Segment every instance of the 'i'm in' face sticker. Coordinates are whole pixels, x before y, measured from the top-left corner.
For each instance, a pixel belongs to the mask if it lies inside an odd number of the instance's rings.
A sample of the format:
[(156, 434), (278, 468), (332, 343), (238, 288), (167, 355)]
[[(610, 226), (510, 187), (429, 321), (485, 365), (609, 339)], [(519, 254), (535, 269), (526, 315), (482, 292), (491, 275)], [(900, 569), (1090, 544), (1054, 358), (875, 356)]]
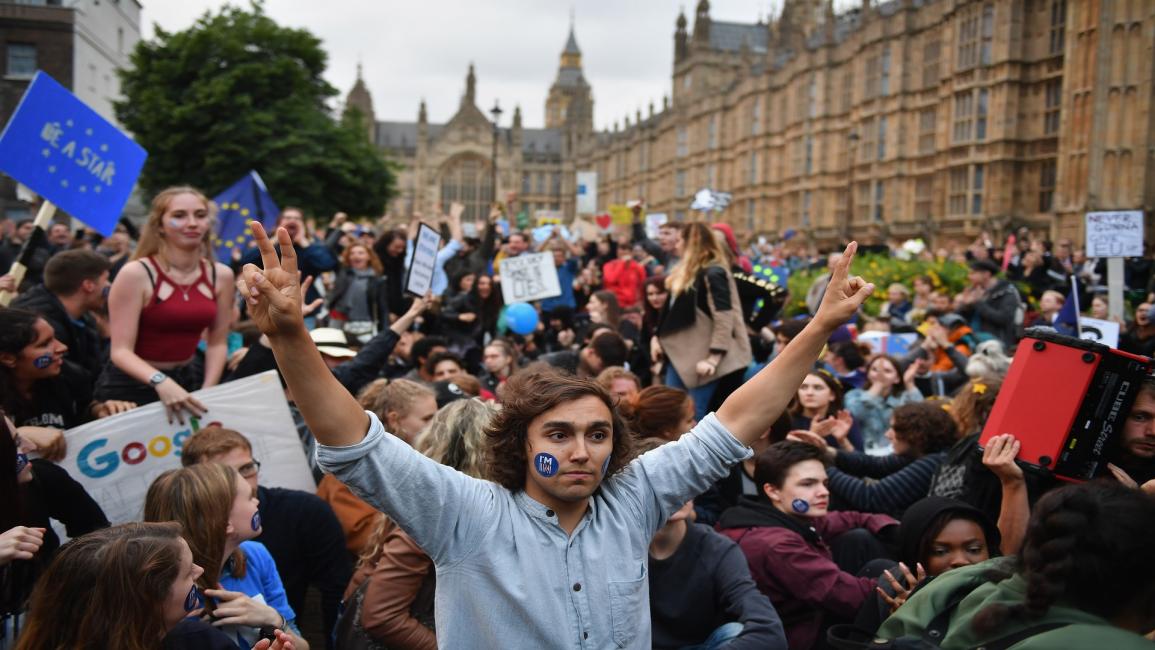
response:
[(52, 355), (45, 355), (37, 357), (33, 360), (33, 365), (38, 369), (45, 369), (52, 365), (54, 358)]
[(559, 469), (559, 464), (557, 459), (549, 453), (538, 453), (534, 459), (534, 466), (537, 472), (542, 476), (548, 478), (556, 475)]
[(799, 514), (804, 514), (808, 512), (810, 508), (810, 504), (806, 500), (800, 499), (794, 499), (791, 504), (794, 511)]
[(188, 593), (184, 602), (184, 608), (187, 613), (203, 607), (204, 605), (204, 600), (200, 592), (194, 584)]
[(16, 453), (15, 468), (15, 472), (18, 476), (30, 463), (29, 457), (24, 451), (19, 451)]
[(255, 512), (252, 517), (251, 522), (251, 527), (253, 531), (257, 531), (261, 529), (261, 517), (259, 512)]

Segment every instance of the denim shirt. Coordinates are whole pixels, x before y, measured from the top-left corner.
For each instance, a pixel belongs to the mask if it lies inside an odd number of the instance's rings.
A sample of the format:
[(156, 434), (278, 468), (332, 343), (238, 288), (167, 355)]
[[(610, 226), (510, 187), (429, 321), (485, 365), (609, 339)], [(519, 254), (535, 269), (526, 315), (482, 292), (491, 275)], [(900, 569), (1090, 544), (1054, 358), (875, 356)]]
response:
[(570, 536), (560, 526), (556, 514), (521, 491), (512, 492), (494, 483), (473, 478), (428, 459), (388, 432), (370, 412), (370, 430), (362, 441), (350, 447), (317, 446), (317, 462), (360, 497), (395, 520), (431, 556), (437, 569), (436, 611), (438, 645), (443, 648), (650, 648), (651, 638), (647, 566), (650, 539), (672, 513), (728, 473), (730, 466), (752, 454), (710, 414), (678, 441), (644, 454), (607, 480), (590, 499), (588, 511)]

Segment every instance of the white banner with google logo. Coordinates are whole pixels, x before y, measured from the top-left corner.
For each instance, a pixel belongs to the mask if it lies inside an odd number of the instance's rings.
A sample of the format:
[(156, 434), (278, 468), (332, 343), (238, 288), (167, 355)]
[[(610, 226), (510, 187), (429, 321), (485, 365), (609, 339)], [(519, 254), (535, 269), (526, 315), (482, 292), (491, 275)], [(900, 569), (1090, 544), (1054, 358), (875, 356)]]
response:
[(249, 439), (253, 447), (253, 457), (261, 462), (259, 481), (262, 485), (298, 489), (314, 493), (316, 488), (275, 370), (196, 392), (195, 396), (207, 407), (204, 417), (186, 418), (185, 424), (169, 423), (162, 404), (156, 403), (65, 431), (69, 452), (61, 464), (100, 505), (113, 525), (142, 519), (145, 495), (151, 482), (165, 470), (181, 467), (180, 448), (195, 431), (214, 424), (238, 431)]

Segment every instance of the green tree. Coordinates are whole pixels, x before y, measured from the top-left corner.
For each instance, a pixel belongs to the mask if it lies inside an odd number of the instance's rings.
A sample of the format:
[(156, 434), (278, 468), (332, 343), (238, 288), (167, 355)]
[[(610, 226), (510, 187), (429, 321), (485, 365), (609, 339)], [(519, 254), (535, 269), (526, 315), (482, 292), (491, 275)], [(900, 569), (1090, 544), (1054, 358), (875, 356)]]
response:
[(327, 58), (319, 39), (307, 31), (282, 27), (265, 15), (261, 3), (255, 1), (248, 9), (227, 6), (215, 14), (207, 12), (190, 29), (172, 33), (157, 28), (155, 40), (141, 42), (131, 56), (132, 68), (121, 73), (125, 99), (116, 105), (117, 117), (150, 154), (139, 182), (149, 195), (173, 184), (191, 184), (215, 195), (253, 168), (259, 171), (279, 205), (298, 205), (322, 217), (341, 211), (364, 216), (379, 216), (393, 191), (394, 175), (381, 153), (368, 141), (358, 120), (336, 119), (327, 102), (338, 92), (322, 78)]

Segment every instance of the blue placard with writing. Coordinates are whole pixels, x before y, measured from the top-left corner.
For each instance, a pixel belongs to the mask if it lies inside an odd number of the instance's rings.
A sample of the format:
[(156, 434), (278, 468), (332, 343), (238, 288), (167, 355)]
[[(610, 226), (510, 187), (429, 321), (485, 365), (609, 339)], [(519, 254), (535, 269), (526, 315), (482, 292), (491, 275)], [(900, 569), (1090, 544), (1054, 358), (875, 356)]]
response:
[(85, 104), (43, 71), (38, 71), (0, 138), (0, 170), (31, 189), (66, 212), (105, 235), (111, 235), (147, 157), (147, 151)]

